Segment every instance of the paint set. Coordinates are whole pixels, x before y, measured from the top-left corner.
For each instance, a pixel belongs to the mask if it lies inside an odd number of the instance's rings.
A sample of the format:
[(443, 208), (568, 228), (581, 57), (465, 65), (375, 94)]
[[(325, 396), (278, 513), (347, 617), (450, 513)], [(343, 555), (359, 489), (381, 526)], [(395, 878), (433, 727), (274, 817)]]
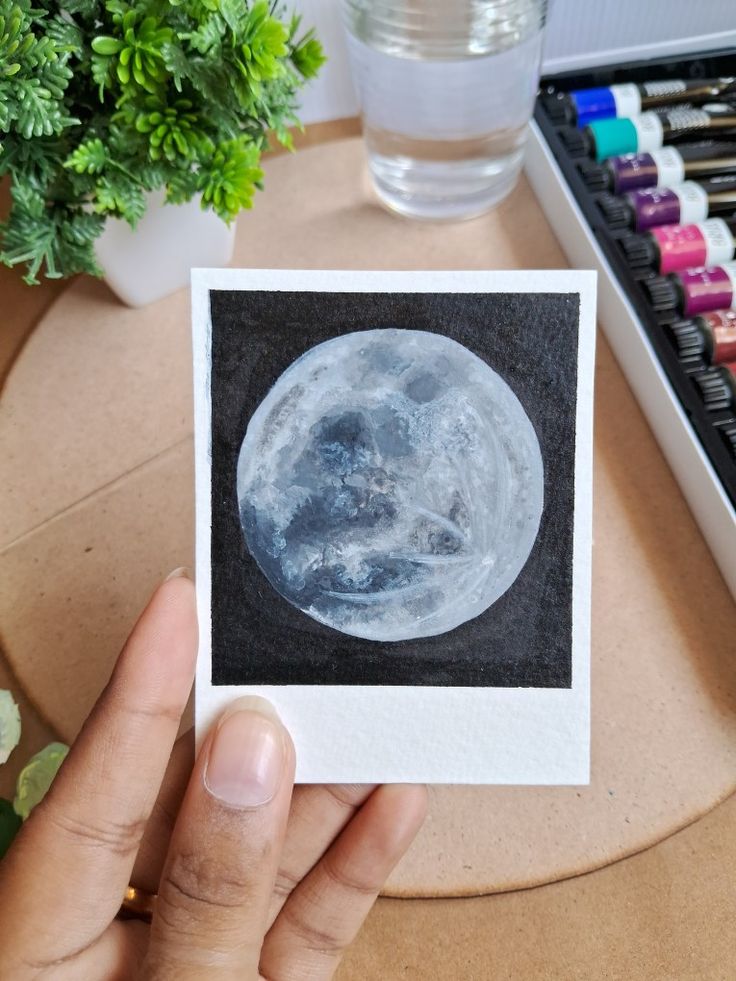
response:
[(542, 79), (527, 156), (527, 175), (573, 266), (598, 269), (600, 322), (731, 588), (736, 596), (736, 51), (728, 51), (571, 71)]

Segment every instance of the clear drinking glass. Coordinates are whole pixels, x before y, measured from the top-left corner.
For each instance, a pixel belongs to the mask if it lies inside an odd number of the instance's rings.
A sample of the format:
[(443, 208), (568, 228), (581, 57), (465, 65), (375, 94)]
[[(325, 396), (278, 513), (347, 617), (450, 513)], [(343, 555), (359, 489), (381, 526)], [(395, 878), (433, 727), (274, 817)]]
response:
[(522, 165), (524, 143), (538, 85), (547, 0), (342, 0), (342, 11), (347, 33), (353, 75), (360, 100), (370, 169), (377, 192), (388, 208), (411, 217), (433, 219), (466, 219), (481, 214), (501, 201), (513, 189)]

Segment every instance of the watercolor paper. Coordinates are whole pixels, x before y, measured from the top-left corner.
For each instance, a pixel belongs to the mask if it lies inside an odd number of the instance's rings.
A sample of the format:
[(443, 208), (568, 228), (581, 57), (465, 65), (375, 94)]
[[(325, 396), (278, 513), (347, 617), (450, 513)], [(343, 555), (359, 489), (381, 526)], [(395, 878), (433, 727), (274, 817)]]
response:
[(421, 273), (194, 270), (193, 279), (198, 608), (201, 628), (195, 709), (199, 736), (236, 694), (257, 693), (272, 700), (295, 739), (298, 782), (587, 783), (589, 751), (589, 632), (592, 391), (595, 275), (587, 272)]

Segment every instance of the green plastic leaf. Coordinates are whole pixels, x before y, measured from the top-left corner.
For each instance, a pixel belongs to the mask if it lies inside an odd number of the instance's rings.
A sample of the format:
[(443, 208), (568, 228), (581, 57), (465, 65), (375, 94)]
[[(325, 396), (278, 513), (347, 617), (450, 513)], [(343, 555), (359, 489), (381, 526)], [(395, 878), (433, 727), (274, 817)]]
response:
[(10, 692), (3, 689), (0, 693), (0, 764), (5, 763), (20, 740), (21, 732), (21, 725), (19, 709)]
[(295, 66), (304, 78), (310, 79), (316, 76), (320, 69), (327, 59), (320, 42), (314, 38), (313, 33), (309, 32), (296, 47), (292, 53), (292, 60)]
[(197, 190), (198, 175), (194, 170), (188, 169), (173, 172), (167, 183), (166, 200), (168, 203), (179, 204), (190, 200), (195, 194)]
[(107, 153), (101, 139), (93, 138), (79, 145), (66, 161), (64, 166), (73, 169), (78, 173), (98, 174), (102, 171), (107, 161)]
[[(47, 36), (53, 41), (57, 49), (61, 48), (73, 53), (76, 57), (82, 55), (84, 46), (84, 36), (82, 31), (71, 19), (57, 14), (45, 20)], [(69, 4), (68, 0), (64, 4), (68, 11)]]
[(19, 105), (17, 116), (18, 131), (26, 139), (57, 134), (65, 127), (79, 123), (79, 120), (68, 115), (50, 90), (41, 85), (38, 77), (30, 79), (17, 79), (12, 83), (16, 88)]
[(95, 18), (99, 16), (99, 0), (64, 0), (64, 10), (69, 14), (73, 14), (78, 13), (86, 17)]
[(198, 185), (202, 193), (203, 208), (209, 206), (227, 223), (231, 222), (241, 209), (248, 209), (252, 207), (252, 200), (256, 187), (263, 177), (263, 172), (258, 165), (260, 153), (258, 147), (242, 139), (222, 143), (218, 146), (208, 170), (200, 170)]
[(142, 187), (124, 174), (111, 174), (102, 179), (97, 185), (93, 209), (99, 214), (111, 214), (125, 219), (133, 228), (145, 213), (146, 201)]
[(70, 748), (62, 743), (55, 742), (48, 745), (33, 757), (19, 775), (16, 788), (16, 794), (13, 804), (14, 810), (25, 821), (34, 808), (44, 798)]
[(10, 846), (18, 831), (22, 825), (22, 819), (15, 811), (10, 801), (4, 799), (0, 799), (0, 859), (2, 859)]
[(243, 23), (246, 12), (245, 4), (240, 0), (220, 0), (219, 9), (221, 14), (231, 31), (235, 33), (239, 32)]
[(91, 44), (92, 50), (101, 55), (110, 56), (119, 52), (123, 46), (123, 41), (111, 37), (105, 36), (101, 36), (94, 39)]
[(105, 89), (109, 87), (111, 83), (110, 74), (110, 60), (102, 56), (93, 55), (90, 64), (90, 73), (93, 80), (97, 86), (97, 93), (99, 102), (104, 102), (104, 97)]
[(212, 16), (202, 22), (196, 31), (180, 35), (180, 40), (188, 40), (194, 49), (203, 54), (211, 54), (216, 55), (227, 27), (223, 18), (216, 16)]

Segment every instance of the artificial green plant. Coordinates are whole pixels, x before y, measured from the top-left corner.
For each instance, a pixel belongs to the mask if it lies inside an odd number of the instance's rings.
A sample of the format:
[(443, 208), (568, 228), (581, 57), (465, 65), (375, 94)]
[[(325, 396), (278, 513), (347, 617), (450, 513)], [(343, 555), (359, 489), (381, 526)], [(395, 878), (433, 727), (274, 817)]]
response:
[(300, 35), (300, 17), (285, 19), (280, 4), (245, 0), (65, 0), (0, 0), (0, 175), (10, 174), (12, 203), (8, 220), (0, 226), (0, 260), (7, 265), (26, 264), (25, 282), (35, 283), (41, 269), (51, 279), (80, 272), (100, 274), (93, 247), (108, 215), (127, 220), (134, 227), (146, 209), (146, 192), (164, 188), (167, 202), (182, 203), (201, 193), (202, 203), (229, 224), (241, 209), (251, 207), (255, 190), (261, 185), (260, 157), (272, 132), (284, 146), (291, 147), (290, 127), (298, 124), (295, 99), (304, 80), (313, 77), (326, 59), (312, 32)]

